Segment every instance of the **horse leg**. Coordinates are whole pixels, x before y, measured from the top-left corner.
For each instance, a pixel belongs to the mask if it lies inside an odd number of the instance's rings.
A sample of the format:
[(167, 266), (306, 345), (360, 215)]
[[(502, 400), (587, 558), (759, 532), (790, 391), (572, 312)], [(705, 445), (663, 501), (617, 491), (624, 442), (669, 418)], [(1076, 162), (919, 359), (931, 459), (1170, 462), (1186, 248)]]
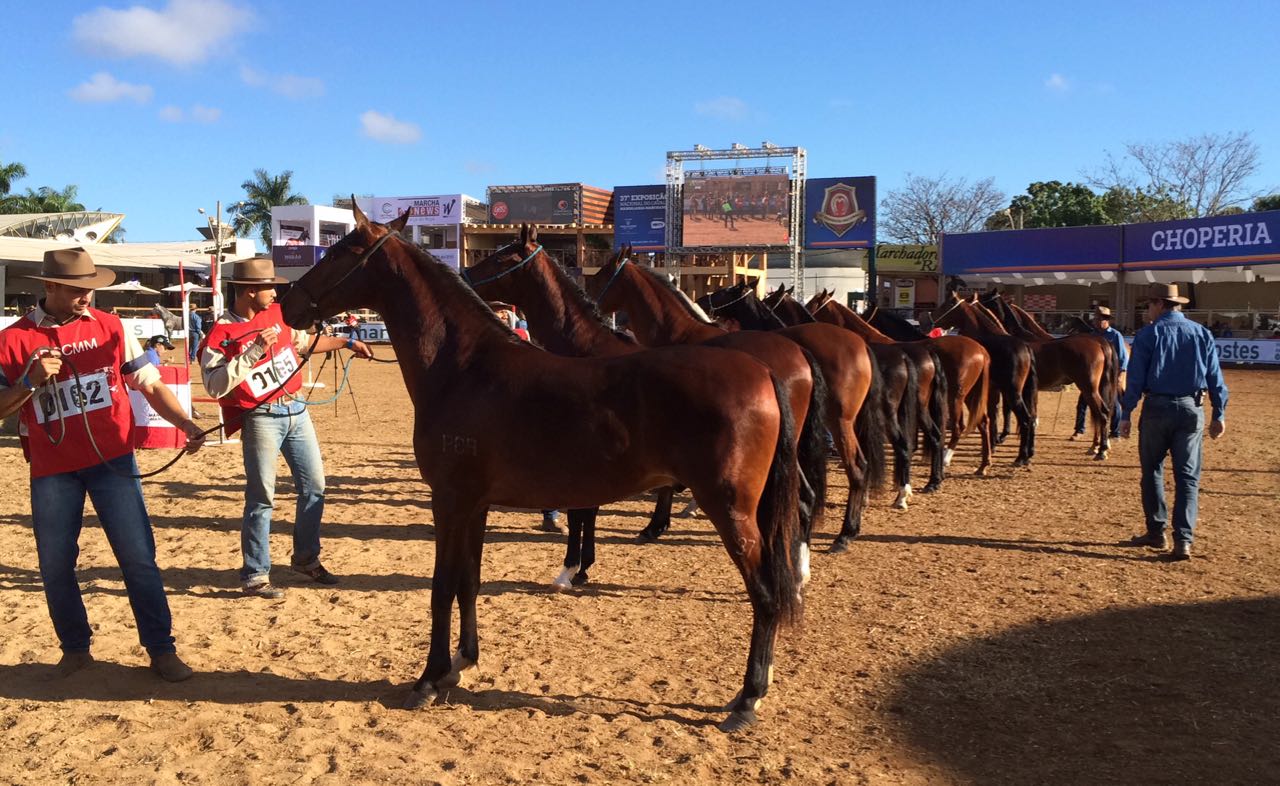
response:
[(1094, 460), (1103, 461), (1108, 457), (1110, 447), (1109, 436), (1108, 410), (1100, 394), (1095, 390), (1092, 394), (1089, 404), (1097, 449), (1094, 455)]
[(842, 420), (836, 432), (836, 446), (843, 462), (849, 486), (849, 494), (841, 530), (830, 548), (831, 553), (839, 553), (848, 549), (849, 544), (860, 532), (862, 515), (866, 505), (869, 492), (865, 469), (865, 459), (861, 454), (853, 429), (851, 420)]
[(591, 509), (569, 509), (567, 513), (569, 532), (565, 557), (562, 570), (553, 581), (553, 588), (557, 591), (567, 590), (571, 585), (573, 577), (577, 575), (582, 565), (583, 535), (585, 516)]
[(778, 623), (777, 616), (768, 610), (765, 604), (753, 597), (753, 626), (747, 666), (742, 690), (726, 708), (731, 713), (718, 727), (722, 732), (733, 733), (753, 724), (757, 719), (756, 713), (772, 682), (774, 653)]
[(468, 533), (465, 553), (457, 588), (457, 596), (460, 619), (460, 628), (458, 648), (451, 661), (449, 672), (436, 683), (437, 689), (442, 690), (455, 686), (460, 682), (462, 673), (475, 667), (478, 662), (478, 632), (476, 602), (480, 586), (480, 571), (484, 540), (483, 527), (477, 531)]
[(907, 433), (907, 418), (905, 410), (908, 405), (904, 397), (914, 393), (907, 391), (893, 414), (899, 426), (891, 436), (894, 459), (894, 482), (898, 492), (892, 507), (899, 510), (908, 510), (908, 501), (913, 494), (911, 486), (911, 463), (912, 459), (911, 442), (912, 436)]
[(979, 430), (981, 437), (981, 451), (980, 464), (975, 474), (984, 477), (988, 475), (991, 464), (991, 459), (993, 448), (988, 430), (983, 423)]
[(669, 529), (670, 524), (672, 500), (674, 495), (674, 487), (664, 487), (658, 490), (655, 502), (655, 508), (650, 522), (639, 534), (638, 539), (644, 543), (654, 542)]
[(583, 541), (581, 565), (580, 571), (572, 579), (573, 586), (580, 586), (588, 582), (587, 570), (594, 565), (595, 557), (595, 541), (596, 521), (599, 508), (594, 508), (584, 512), (583, 531)]

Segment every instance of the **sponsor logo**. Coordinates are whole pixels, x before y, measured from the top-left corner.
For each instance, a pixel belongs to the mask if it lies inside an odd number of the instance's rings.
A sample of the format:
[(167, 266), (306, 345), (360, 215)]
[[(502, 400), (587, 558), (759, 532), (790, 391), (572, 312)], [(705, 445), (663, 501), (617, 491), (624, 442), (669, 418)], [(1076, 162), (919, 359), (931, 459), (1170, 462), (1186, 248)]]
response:
[(812, 216), (814, 223), (825, 227), (840, 238), (851, 229), (868, 219), (866, 211), (859, 208), (855, 188), (845, 183), (837, 183), (825, 189), (823, 201), (819, 211)]
[(665, 220), (653, 220), (650, 224), (650, 228), (654, 230), (661, 230), (665, 228)]
[(500, 202), (494, 202), (491, 209), (494, 218), (500, 220), (505, 219), (509, 213), (509, 206), (504, 202), (498, 201)]
[(1272, 243), (1267, 224), (1261, 221), (1239, 224), (1227, 224), (1211, 227), (1206, 226), (1181, 229), (1160, 230), (1152, 233), (1150, 244), (1153, 251), (1170, 251), (1239, 246), (1264, 245)]

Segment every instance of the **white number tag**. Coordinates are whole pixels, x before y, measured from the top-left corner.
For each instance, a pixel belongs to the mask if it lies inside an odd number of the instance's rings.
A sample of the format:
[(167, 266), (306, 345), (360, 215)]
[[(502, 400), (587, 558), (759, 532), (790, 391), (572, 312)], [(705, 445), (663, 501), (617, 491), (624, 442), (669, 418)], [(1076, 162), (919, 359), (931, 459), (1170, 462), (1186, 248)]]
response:
[(269, 363), (260, 364), (253, 369), (245, 381), (249, 386), (254, 398), (261, 398), (277, 390), (281, 385), (298, 367), (296, 359), (291, 349), (286, 348), (273, 357)]
[(42, 424), (59, 419), (64, 413), (68, 416), (78, 416), (81, 411), (89, 412), (109, 407), (111, 403), (111, 395), (105, 372), (80, 375), (78, 382), (74, 377), (58, 382), (52, 390), (45, 386), (38, 390), (34, 401), (37, 422)]

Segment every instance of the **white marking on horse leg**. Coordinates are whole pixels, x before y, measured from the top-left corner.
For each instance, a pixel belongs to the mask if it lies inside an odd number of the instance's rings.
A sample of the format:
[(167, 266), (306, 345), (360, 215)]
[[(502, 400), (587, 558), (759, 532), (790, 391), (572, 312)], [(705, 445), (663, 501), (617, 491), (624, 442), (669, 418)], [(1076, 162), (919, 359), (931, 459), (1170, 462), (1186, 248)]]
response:
[(561, 591), (568, 590), (572, 585), (571, 579), (579, 572), (579, 565), (567, 566), (561, 571), (553, 582), (553, 586), (556, 591)]
[(802, 542), (800, 546), (799, 569), (802, 587), (808, 583), (811, 575), (810, 570), (810, 552), (808, 544)]
[(774, 681), (774, 666), (770, 665), (768, 668), (767, 677), (767, 685), (772, 685)]
[(949, 466), (951, 462), (954, 455), (954, 450), (950, 448), (944, 449), (943, 460), (944, 467)]

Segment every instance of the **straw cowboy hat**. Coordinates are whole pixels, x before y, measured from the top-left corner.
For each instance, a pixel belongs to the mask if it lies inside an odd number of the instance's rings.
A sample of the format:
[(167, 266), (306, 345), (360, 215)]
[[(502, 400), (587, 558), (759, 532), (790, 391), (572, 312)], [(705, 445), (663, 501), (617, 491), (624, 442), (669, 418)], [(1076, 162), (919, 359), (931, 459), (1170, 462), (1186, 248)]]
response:
[(1112, 319), (1112, 310), (1108, 307), (1099, 305), (1094, 307), (1094, 315), (1096, 318), (1107, 319)]
[(226, 281), (233, 284), (250, 285), (283, 284), (291, 282), (287, 279), (275, 275), (273, 260), (269, 257), (254, 257), (256, 258), (238, 260), (234, 262), (232, 274)]
[(1148, 300), (1160, 300), (1183, 304), (1186, 304), (1190, 302), (1188, 298), (1179, 296), (1177, 284), (1167, 284), (1153, 283), (1149, 286), (1146, 298)]
[(115, 281), (116, 275), (113, 271), (105, 269), (97, 269), (90, 254), (82, 247), (75, 247), (44, 252), (40, 274), (29, 274), (21, 277), (88, 289), (96, 289), (110, 285)]

